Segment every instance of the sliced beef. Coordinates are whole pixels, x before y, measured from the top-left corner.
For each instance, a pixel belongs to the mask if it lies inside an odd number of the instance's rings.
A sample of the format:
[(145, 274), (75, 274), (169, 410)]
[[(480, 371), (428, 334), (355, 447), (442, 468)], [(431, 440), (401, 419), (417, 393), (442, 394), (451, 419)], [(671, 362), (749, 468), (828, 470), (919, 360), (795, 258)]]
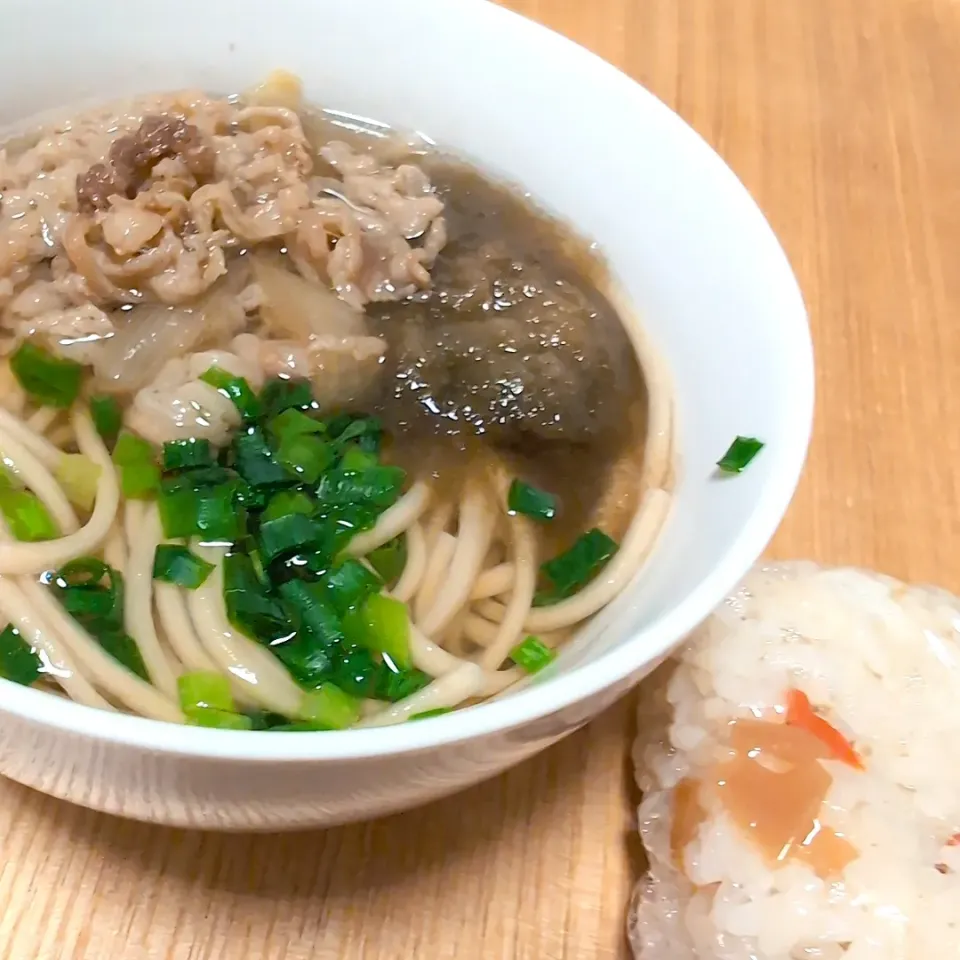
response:
[(95, 164), (77, 179), (77, 194), (79, 209), (84, 212), (107, 209), (110, 196), (119, 195), (132, 199), (150, 176), (154, 166), (164, 159), (176, 156), (180, 158), (189, 172), (200, 182), (210, 178), (214, 173), (215, 151), (204, 139), (199, 129), (180, 117), (169, 115), (153, 115), (145, 118), (136, 132), (118, 138), (111, 146), (107, 162)]

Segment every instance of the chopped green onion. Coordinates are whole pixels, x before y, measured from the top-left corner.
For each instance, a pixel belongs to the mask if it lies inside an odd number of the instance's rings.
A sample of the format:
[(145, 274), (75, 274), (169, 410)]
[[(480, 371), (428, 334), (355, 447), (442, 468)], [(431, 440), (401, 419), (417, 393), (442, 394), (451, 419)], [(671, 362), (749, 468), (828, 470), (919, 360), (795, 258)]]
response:
[(251, 721), (252, 729), (261, 731), (274, 729), (288, 724), (288, 718), (278, 714), (267, 711), (257, 710), (248, 710), (243, 714)]
[(382, 586), (381, 579), (357, 559), (346, 559), (339, 563), (325, 574), (319, 582), (328, 600), (340, 616), (361, 605), (371, 594), (378, 593)]
[(263, 414), (266, 419), (272, 419), (289, 409), (307, 409), (315, 406), (312, 388), (309, 381), (301, 379), (291, 379), (275, 378), (267, 381), (260, 395), (260, 400), (263, 410)]
[(121, 630), (109, 630), (96, 633), (87, 626), (88, 631), (92, 633), (102, 648), (123, 666), (142, 679), (149, 682), (149, 677), (141, 654), (135, 640)]
[(225, 675), (207, 671), (198, 671), (182, 674), (177, 679), (178, 694), (181, 708), (185, 714), (198, 709), (214, 709), (233, 713), (235, 708), (229, 680)]
[(155, 450), (149, 442), (127, 431), (122, 431), (118, 437), (112, 456), (113, 461), (120, 469), (121, 490), (127, 499), (149, 499), (155, 496), (160, 487), (160, 470), (155, 458)]
[(243, 714), (208, 708), (201, 708), (185, 713), (187, 720), (190, 725), (216, 729), (239, 730), (253, 730), (253, 719)]
[(209, 439), (191, 438), (164, 443), (162, 453), (162, 465), (164, 471), (172, 471), (202, 467), (211, 467), (215, 465), (215, 460)]
[(401, 468), (393, 466), (377, 466), (361, 471), (347, 471), (337, 468), (324, 474), (317, 489), (317, 497), (323, 503), (329, 506), (339, 506), (357, 504), (366, 504), (382, 511), (392, 505), (399, 497), (405, 478), (405, 473)]
[(300, 580), (290, 580), (280, 586), (279, 590), (297, 633), (304, 640), (316, 646), (327, 647), (343, 641), (344, 637), (343, 627), (335, 610), (328, 601), (322, 588), (316, 584), (309, 584)]
[(235, 542), (245, 535), (246, 512), (234, 502), (235, 486), (229, 482), (218, 486), (198, 490), (182, 489), (161, 493), (158, 503), (164, 535), (168, 539), (187, 539), (197, 536), (207, 541), (226, 542)]
[(161, 483), (161, 491), (166, 494), (185, 490), (200, 491), (229, 484), (238, 492), (244, 486), (244, 482), (234, 470), (217, 465), (206, 467), (199, 467), (182, 471), (165, 476)]
[(150, 680), (136, 641), (124, 632), (124, 591), (122, 575), (104, 562), (92, 557), (80, 557), (63, 566), (53, 575), (52, 584), (64, 609), (97, 641), (104, 651), (141, 679)]
[(10, 358), (10, 367), (19, 383), (35, 404), (60, 408), (70, 407), (78, 396), (82, 385), (83, 366), (75, 361), (56, 356), (25, 340)]
[(387, 657), (402, 671), (411, 667), (409, 613), (406, 604), (382, 594), (374, 593), (369, 595), (361, 606), (345, 614), (343, 620), (343, 630), (350, 642), (366, 647)]
[(267, 442), (262, 430), (257, 427), (251, 427), (236, 434), (233, 441), (232, 448), (235, 469), (251, 487), (278, 486), (286, 486), (291, 484), (292, 480), (285, 467), (278, 462)]
[(352, 726), (360, 717), (360, 704), (358, 700), (341, 690), (330, 682), (323, 684), (318, 688), (304, 694), (299, 716), (309, 722), (317, 724), (322, 728), (337, 730)]
[(153, 570), (153, 578), (192, 590), (202, 585), (213, 570), (214, 565), (201, 558), (184, 546), (169, 544), (160, 544), (156, 549)]
[(314, 513), (316, 505), (310, 497), (301, 491), (289, 491), (285, 490), (277, 493), (270, 499), (262, 513), (261, 522), (267, 522), (294, 513), (306, 515), (310, 515)]
[(521, 514), (539, 520), (552, 520), (556, 516), (557, 508), (556, 498), (551, 494), (514, 478), (509, 489), (508, 498), (508, 510), (514, 514)]
[(292, 636), (289, 613), (277, 598), (269, 596), (261, 580), (251, 557), (241, 553), (231, 553), (226, 556), (223, 563), (224, 589), (224, 599), (229, 622), (242, 633), (252, 639), (268, 644), (279, 638)]
[(424, 672), (417, 669), (401, 670), (393, 670), (384, 664), (376, 679), (375, 698), (392, 702), (403, 700), (418, 692), (432, 682), (432, 677)]
[(253, 419), (259, 415), (260, 405), (256, 395), (245, 378), (233, 374), (221, 367), (215, 365), (210, 367), (199, 379), (216, 389), (232, 402), (245, 420)]
[(259, 551), (264, 562), (268, 564), (282, 555), (312, 547), (322, 542), (325, 536), (323, 524), (301, 513), (290, 513), (262, 523), (259, 532)]
[(331, 658), (331, 649), (314, 643), (307, 637), (299, 634), (271, 645), (270, 650), (285, 666), (291, 675), (303, 689), (313, 689), (330, 678)]
[(329, 423), (328, 432), (330, 436), (336, 438), (337, 443), (341, 448), (345, 447), (348, 443), (353, 442), (363, 451), (374, 454), (379, 453), (382, 437), (382, 426), (377, 417), (361, 417), (357, 418), (349, 414), (344, 414)]
[(112, 456), (113, 462), (120, 466), (140, 463), (146, 461), (153, 461), (155, 457), (155, 452), (153, 447), (146, 439), (124, 429), (119, 435)]
[(114, 397), (107, 395), (95, 395), (90, 398), (89, 405), (92, 418), (98, 432), (108, 449), (112, 449), (119, 434), (122, 424), (122, 412), (119, 404)]
[(453, 709), (445, 707), (439, 707), (417, 713), (412, 715), (408, 718), (408, 722), (429, 719), (450, 713)]
[(333, 463), (335, 456), (332, 447), (318, 436), (309, 434), (294, 434), (285, 436), (280, 440), (276, 455), (277, 460), (300, 481), (307, 484), (315, 484), (323, 472)]
[(617, 543), (600, 530), (595, 528), (579, 537), (569, 549), (541, 566), (541, 572), (549, 582), (550, 588), (535, 598), (535, 605), (549, 604), (572, 595), (592, 579), (614, 554), (617, 549)]
[(407, 557), (407, 544), (405, 535), (402, 534), (368, 554), (366, 558), (380, 576), (384, 583), (393, 584), (400, 578), (406, 565)]
[(288, 437), (309, 434), (325, 434), (327, 430), (326, 424), (322, 421), (314, 418), (291, 406), (275, 417), (268, 423), (268, 430), (276, 439), (281, 440)]
[(92, 510), (95, 503), (102, 468), (83, 454), (62, 454), (55, 471), (55, 475), (71, 503), (87, 511)]
[(57, 571), (56, 576), (57, 580), (62, 581), (65, 587), (96, 586), (111, 572), (111, 568), (103, 561), (93, 557), (79, 557), (69, 562)]
[(13, 537), (19, 541), (34, 542), (55, 539), (61, 535), (58, 527), (45, 506), (36, 495), (29, 491), (10, 487), (1, 487), (0, 492), (0, 509)]
[(364, 647), (346, 645), (341, 644), (332, 651), (332, 661), (327, 671), (330, 680), (351, 695), (362, 698), (372, 698), (376, 690), (378, 677), (383, 669), (387, 669), (385, 665), (376, 660), (372, 651)]
[(725, 473), (737, 474), (743, 471), (763, 448), (765, 444), (756, 438), (737, 436), (726, 452), (717, 463), (718, 468)]
[(160, 469), (156, 463), (143, 463), (141, 464), (124, 466), (120, 469), (121, 475), (121, 487), (124, 497), (131, 500), (136, 499), (144, 500), (154, 498), (160, 486)]
[(340, 463), (341, 470), (355, 472), (361, 472), (378, 465), (378, 461), (376, 455), (363, 450), (358, 446), (351, 444), (345, 451), (342, 456)]
[(37, 680), (43, 671), (42, 662), (32, 646), (27, 643), (15, 627), (8, 625), (0, 634), (0, 677), (25, 686), (30, 686)]
[(510, 652), (509, 657), (512, 661), (529, 674), (537, 673), (554, 660), (556, 655), (554, 651), (545, 645), (537, 636), (528, 636)]

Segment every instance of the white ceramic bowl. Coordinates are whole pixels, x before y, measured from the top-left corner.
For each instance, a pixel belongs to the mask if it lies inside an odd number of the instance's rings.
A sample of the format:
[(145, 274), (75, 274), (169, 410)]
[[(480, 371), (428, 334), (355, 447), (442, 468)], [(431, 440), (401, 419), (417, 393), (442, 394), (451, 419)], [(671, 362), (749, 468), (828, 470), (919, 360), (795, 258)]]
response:
[[(596, 240), (674, 376), (679, 424), (679, 470), (674, 514), (646, 571), (560, 658), (557, 675), (513, 696), (430, 721), (386, 729), (312, 734), (237, 733), (176, 726), (94, 710), (0, 681), (0, 773), (48, 793), (111, 813), (160, 823), (230, 829), (282, 829), (364, 818), (414, 805), (485, 779), (547, 747), (603, 710), (661, 661), (742, 576), (768, 543), (794, 491), (808, 444), (813, 404), (812, 352), (801, 294), (775, 237), (745, 190), (717, 156), (665, 106), (615, 69), (563, 38), (481, 0), (280, 0), (268, 7), (258, 0), (169, 0), (139, 16), (125, 0), (6, 0), (0, 46), (0, 124), (79, 101), (189, 85), (222, 92), (240, 90), (279, 66), (301, 75), (310, 100), (423, 132), (503, 178), (525, 185), (538, 201)], [(762, 437), (768, 445), (747, 472), (735, 479), (717, 480), (713, 464), (737, 433)]]

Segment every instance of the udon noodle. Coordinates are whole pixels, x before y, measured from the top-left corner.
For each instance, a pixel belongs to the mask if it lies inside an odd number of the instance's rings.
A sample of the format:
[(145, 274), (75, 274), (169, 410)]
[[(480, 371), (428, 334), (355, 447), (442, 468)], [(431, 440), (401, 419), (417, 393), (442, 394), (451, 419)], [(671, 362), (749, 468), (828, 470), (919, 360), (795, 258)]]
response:
[[(294, 82), (284, 77), (242, 100), (177, 94), (106, 109), (46, 129), (0, 156), (0, 304), (6, 359), (0, 367), (0, 452), (6, 472), (0, 496), (5, 521), (0, 532), (0, 673), (94, 707), (162, 720), (248, 729), (318, 729), (383, 726), (463, 706), (509, 691), (537, 669), (520, 648), (531, 642), (541, 661), (619, 594), (644, 563), (670, 510), (672, 407), (666, 372), (633, 323), (625, 324), (643, 382), (629, 403), (642, 405), (643, 432), (624, 441), (626, 517), (618, 544), (568, 591), (544, 599), (544, 565), (569, 529), (595, 515), (573, 509), (563, 533), (547, 534), (553, 513), (518, 509), (513, 490), (525, 457), (566, 442), (556, 423), (572, 433), (574, 460), (594, 450), (592, 415), (603, 403), (580, 396), (569, 415), (549, 409), (558, 379), (532, 386), (548, 397), (516, 415), (486, 420), (466, 440), (459, 423), (455, 441), (406, 413), (394, 416), (399, 393), (370, 387), (370, 372), (397, 362), (396, 379), (411, 383), (393, 333), (404, 309), (439, 310), (429, 296), (441, 296), (455, 216), (420, 166), (386, 162), (395, 141), (373, 152), (329, 140), (315, 150)], [(245, 518), (236, 537), (206, 536), (202, 524), (187, 533), (174, 506), (202, 495), (203, 472), (240, 493), (230, 509)], [(319, 544), (292, 540), (274, 557), (265, 541), (268, 516), (294, 527), (295, 501), (315, 525), (354, 524), (319, 566)], [(354, 481), (397, 463), (407, 468), (393, 498), (340, 502), (329, 477)], [(282, 459), (281, 413), (305, 417), (298, 428), (329, 461), (307, 480), (303, 461)], [(283, 637), (255, 631), (240, 607), (256, 593), (302, 616)], [(311, 400), (259, 419), (243, 403), (265, 397), (277, 380), (310, 385)], [(286, 464), (290, 476), (259, 487), (237, 444), (252, 435), (267, 437), (266, 461)], [(336, 628), (308, 668), (281, 649), (287, 640), (304, 645), (318, 602)], [(326, 579), (346, 565), (368, 585), (354, 606), (341, 608)], [(377, 641), (373, 594), (389, 602), (383, 615), (403, 609), (403, 622), (389, 643)], [(96, 404), (113, 400), (123, 419), (122, 441), (105, 429)], [(257, 576), (250, 591), (234, 590), (231, 562), (240, 555)], [(364, 448), (341, 439), (351, 423), (384, 439)], [(357, 643), (370, 676), (393, 672), (381, 685), (349, 671)], [(167, 463), (189, 450), (212, 451), (204, 463)], [(57, 363), (67, 379), (84, 369), (75, 395), (63, 394)], [(441, 447), (456, 470), (441, 469), (424, 451)], [(23, 678), (15, 668), (26, 651), (38, 665)], [(481, 408), (474, 389), (459, 421)], [(344, 639), (359, 610), (360, 640)], [(160, 556), (174, 557), (183, 567), (161, 570)]]

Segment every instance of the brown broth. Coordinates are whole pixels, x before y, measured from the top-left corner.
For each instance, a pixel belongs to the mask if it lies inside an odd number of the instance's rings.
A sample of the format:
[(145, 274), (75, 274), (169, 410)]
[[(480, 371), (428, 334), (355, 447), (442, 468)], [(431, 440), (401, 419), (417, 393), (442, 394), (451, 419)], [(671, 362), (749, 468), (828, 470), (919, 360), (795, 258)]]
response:
[[(367, 309), (375, 328), (396, 348), (398, 332), (411, 324), (422, 324), (428, 335), (438, 330), (447, 345), (466, 330), (472, 342), (485, 343), (476, 328), (495, 324), (500, 316), (534, 331), (550, 311), (563, 313), (562, 334), (571, 338), (567, 370), (581, 362), (597, 366), (582, 398), (558, 397), (556, 407), (575, 421), (581, 405), (585, 416), (568, 431), (562, 424), (558, 430), (511, 428), (505, 431), (472, 428), (458, 415), (473, 395), (453, 396), (450, 417), (431, 416), (422, 404), (398, 403), (399, 390), (388, 390), (378, 411), (396, 438), (396, 457), (419, 474), (433, 476), (441, 487), (456, 496), (460, 477), (476, 470), (493, 455), (516, 477), (556, 494), (561, 508), (555, 522), (539, 527), (545, 553), (563, 549), (584, 531), (597, 525), (619, 541), (638, 505), (645, 432), (647, 399), (642, 373), (620, 317), (601, 291), (609, 283), (602, 262), (584, 241), (510, 189), (447, 157), (418, 158), (445, 199), (449, 239), (432, 270), (433, 289), (398, 304), (370, 304)], [(501, 329), (491, 325), (485, 352), (495, 357), (504, 346)], [(562, 385), (530, 375), (529, 391), (562, 393)], [(494, 380), (502, 370), (494, 359), (489, 376)], [(517, 295), (521, 287), (531, 295)]]

